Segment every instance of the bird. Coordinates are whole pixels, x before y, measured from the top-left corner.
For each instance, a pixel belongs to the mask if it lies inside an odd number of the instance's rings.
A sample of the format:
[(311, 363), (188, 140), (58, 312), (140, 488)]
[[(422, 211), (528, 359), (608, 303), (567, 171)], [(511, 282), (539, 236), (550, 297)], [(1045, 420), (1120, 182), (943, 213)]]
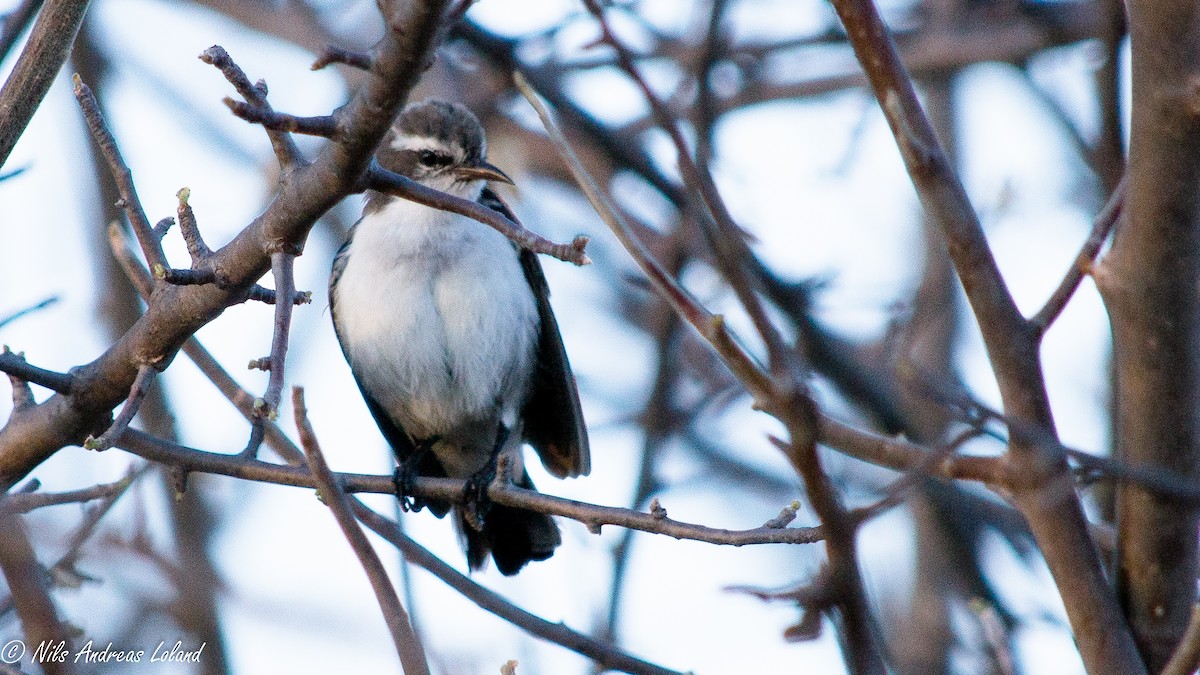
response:
[[(489, 554), (502, 575), (513, 576), (529, 562), (549, 559), (563, 539), (550, 515), (490, 503), (485, 495), (502, 456), (516, 486), (535, 489), (522, 460), (522, 445), (530, 444), (549, 473), (561, 479), (590, 473), (590, 450), (577, 387), (549, 299), (549, 289), (537, 255), (516, 245), (499, 232), (469, 218), (368, 189), (361, 217), (336, 255), (330, 277), (330, 311), (338, 341), (371, 415), (396, 456), (395, 487), (405, 511), (428, 507), (439, 519), (452, 511), (471, 572), (485, 568)], [(516, 222), (515, 215), (488, 183), (513, 183), (509, 176), (486, 160), (487, 140), (477, 116), (460, 104), (432, 99), (406, 105), (374, 155), (378, 166), (435, 189), (488, 206)], [(409, 496), (415, 476), (465, 479), (463, 504)]]

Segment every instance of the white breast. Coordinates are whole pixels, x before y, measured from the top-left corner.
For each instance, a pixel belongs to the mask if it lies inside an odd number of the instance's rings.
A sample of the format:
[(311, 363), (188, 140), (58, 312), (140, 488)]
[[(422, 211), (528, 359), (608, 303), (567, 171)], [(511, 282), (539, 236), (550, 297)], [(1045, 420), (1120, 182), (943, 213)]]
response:
[(339, 332), (360, 385), (415, 439), (447, 434), (466, 424), (495, 421), (513, 427), (527, 392), (534, 365), (539, 321), (535, 301), (512, 244), (501, 234), (472, 220), (398, 199), (359, 222), (349, 249), (349, 258), (334, 291)]

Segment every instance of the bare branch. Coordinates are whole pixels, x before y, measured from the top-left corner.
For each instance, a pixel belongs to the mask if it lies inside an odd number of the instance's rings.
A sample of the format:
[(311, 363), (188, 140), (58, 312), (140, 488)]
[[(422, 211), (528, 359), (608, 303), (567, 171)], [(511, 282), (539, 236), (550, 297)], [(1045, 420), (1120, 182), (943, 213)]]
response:
[(403, 671), (407, 675), (428, 675), (430, 671), (422, 644), (413, 630), (407, 613), (397, 597), (381, 561), (362, 531), (352, 512), (350, 500), (325, 461), (313, 428), (308, 420), (302, 387), (293, 387), (293, 400), (297, 429), (314, 479), (323, 502), (329, 507), (364, 569), (375, 593), (399, 655)]
[(1124, 177), (1094, 220), (1092, 228), (1074, 261), (1061, 282), (1043, 307), (1029, 321), (1034, 330), (1042, 335), (1053, 324), (1074, 294), (1085, 275), (1089, 274), (1102, 247), (1121, 215), (1126, 193), (1126, 181)]
[(101, 499), (107, 499), (124, 491), (130, 482), (134, 480), (135, 474), (131, 473), (123, 478), (117, 481), (74, 490), (52, 493), (44, 492), (10, 493), (6, 499), (0, 503), (0, 509), (6, 509), (15, 513), (27, 513), (37, 509), (52, 506), (81, 503)]
[(369, 70), (373, 63), (370, 54), (346, 49), (332, 45), (328, 45), (311, 66), (312, 71), (320, 70), (330, 65), (339, 63), (363, 70)]
[(425, 569), (479, 606), (537, 637), (557, 644), (590, 658), (603, 668), (642, 675), (684, 675), (636, 658), (617, 649), (611, 645), (575, 631), (561, 623), (551, 623), (512, 604), (498, 594), (473, 582), (401, 532), (395, 524), (379, 515), (356, 499), (351, 503), (359, 520), (402, 551), (406, 560)]
[(366, 176), (366, 187), (431, 207), (463, 215), (495, 229), (523, 248), (536, 253), (542, 253), (578, 265), (587, 265), (591, 262), (585, 252), (588, 238), (582, 235), (577, 236), (570, 244), (560, 244), (552, 242), (510, 220), (498, 212), (477, 202), (463, 199), (425, 186), (404, 176), (385, 170), (374, 163)]
[[(268, 113), (273, 112), (267, 100), (267, 87), (264, 80), (252, 85), (244, 72), (230, 57), (224, 48), (214, 45), (206, 50), (199, 56), (200, 60), (219, 69), (236, 90), (249, 104)], [(294, 141), (286, 132), (268, 129), (268, 135), (280, 166), (286, 169), (303, 165), (306, 163)]]
[[(34, 113), (44, 98), (65, 60), (81, 24), (88, 5), (88, 0), (49, 0), (39, 14), (24, 48), (8, 78), (0, 89), (0, 167), (4, 166), (18, 140), (24, 132)], [(31, 14), (33, 8), (25, 8)]]
[(152, 365), (143, 364), (139, 369), (126, 401), (117, 417), (105, 432), (98, 437), (89, 436), (84, 442), (83, 447), (90, 450), (103, 451), (113, 447), (114, 443), (129, 426), (136, 415), (158, 371)]
[[(21, 516), (4, 508), (0, 508), (0, 570), (4, 576), (24, 632), (25, 642), (30, 645), (63, 643), (70, 646), (72, 638), (71, 633), (59, 619), (47, 580), (47, 576), (38, 561)], [(54, 673), (72, 673), (74, 669), (71, 663), (54, 664)]]
[(36, 384), (45, 387), (61, 394), (67, 395), (71, 393), (74, 380), (73, 375), (60, 373), (43, 369), (30, 365), (25, 359), (22, 353), (13, 353), (5, 347), (0, 354), (0, 372), (4, 372), (24, 382)]
[(339, 129), (336, 116), (331, 115), (327, 116), (301, 117), (274, 111), (270, 106), (249, 104), (226, 97), (223, 102), (236, 116), (246, 121), (258, 124), (269, 130), (310, 135), (335, 139)]
[[(614, 525), (667, 536), (721, 545), (740, 546), (760, 544), (800, 544), (813, 543), (822, 539), (822, 528), (778, 528), (763, 526), (745, 530), (729, 530), (682, 522), (652, 514), (617, 507), (601, 506), (553, 496), (496, 481), (488, 489), (487, 496), (498, 504), (565, 517), (582, 522), (591, 532), (598, 532), (603, 525)], [(307, 470), (294, 466), (284, 466), (250, 458), (239, 454), (222, 454), (203, 451), (168, 442), (135, 429), (127, 429), (115, 446), (144, 458), (182, 468), (189, 472), (203, 472), (296, 487), (315, 488), (312, 476)], [(415, 480), (413, 493), (424, 497), (461, 504), (465, 482), (457, 479), (420, 477)], [(337, 477), (347, 492), (395, 494), (393, 476), (340, 473)], [(267, 421), (264, 428), (278, 428)]]
[(1193, 610), (1184, 637), (1161, 672), (1161, 675), (1193, 675), (1200, 666), (1200, 603), (1192, 608)]
[(169, 267), (158, 236), (156, 237), (139, 198), (132, 177), (132, 173), (124, 160), (113, 136), (104, 119), (98, 103), (89, 88), (77, 74), (74, 78), (74, 91), (90, 131), (115, 180), (121, 199), (121, 204), (132, 227), (148, 264), (153, 269), (155, 265)]

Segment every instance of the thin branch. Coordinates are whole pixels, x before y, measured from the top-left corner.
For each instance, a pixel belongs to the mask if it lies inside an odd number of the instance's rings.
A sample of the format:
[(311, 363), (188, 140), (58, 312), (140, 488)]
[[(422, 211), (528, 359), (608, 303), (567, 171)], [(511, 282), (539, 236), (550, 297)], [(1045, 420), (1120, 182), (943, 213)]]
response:
[(302, 388), (293, 387), (293, 401), (297, 430), (322, 501), (329, 507), (364, 569), (377, 598), (399, 655), (403, 672), (407, 675), (426, 675), (430, 672), (423, 646), (413, 630), (407, 613), (397, 597), (381, 561), (355, 519), (349, 498), (325, 461), (313, 428), (308, 418)]
[(302, 117), (276, 112), (270, 106), (249, 104), (226, 97), (222, 100), (234, 115), (245, 121), (258, 124), (269, 130), (317, 136), (336, 140), (336, 136), (339, 130), (337, 119), (335, 115)]
[[(277, 295), (275, 290), (267, 288), (257, 284), (251, 287), (247, 300), (250, 301), (256, 301), (273, 306), (277, 301)], [(292, 301), (294, 305), (300, 305), (311, 304), (312, 300), (312, 291), (297, 291), (293, 294)]]
[(639, 659), (621, 651), (613, 646), (572, 630), (563, 623), (552, 623), (514, 605), (498, 594), (472, 581), (402, 533), (396, 525), (356, 500), (351, 500), (356, 516), (361, 522), (401, 550), (406, 560), (423, 568), (485, 610), (492, 613), (535, 636), (562, 646), (591, 659), (604, 668), (641, 675), (684, 675)]
[[(761, 544), (806, 544), (822, 540), (822, 528), (778, 528), (763, 526), (745, 530), (730, 530), (683, 522), (664, 517), (661, 513), (646, 513), (623, 508), (598, 505), (552, 496), (495, 480), (488, 489), (487, 496), (497, 504), (569, 518), (581, 522), (592, 532), (599, 532), (603, 525), (614, 525), (667, 536), (721, 545), (739, 546)], [(135, 429), (127, 429), (115, 446), (147, 459), (179, 467), (189, 472), (204, 472), (263, 482), (300, 487), (315, 488), (312, 475), (303, 468), (269, 463), (236, 454), (223, 454), (204, 451), (165, 441)], [(418, 477), (413, 486), (414, 495), (461, 504), (465, 482), (457, 479)], [(339, 473), (338, 478), (348, 493), (395, 494), (393, 476)], [(268, 421), (263, 427), (275, 426)]]
[(697, 164), (675, 118), (649, 85), (637, 67), (630, 52), (614, 33), (598, 0), (584, 0), (584, 4), (599, 24), (603, 42), (615, 50), (618, 65), (633, 81), (650, 107), (658, 126), (667, 133), (675, 148), (677, 161), (685, 183), (686, 193), (699, 195), (706, 209), (697, 213), (697, 220), (713, 252), (716, 266), (735, 293), (767, 347), (769, 362), (773, 371), (796, 377), (799, 372), (796, 352), (787, 345), (778, 330), (770, 321), (743, 262), (751, 257), (743, 232), (733, 219), (710, 174)]
[(104, 119), (98, 103), (89, 87), (76, 75), (74, 79), (74, 91), (90, 131), (102, 155), (108, 164), (121, 198), (121, 204), (132, 227), (148, 264), (153, 269), (155, 265), (169, 267), (159, 239), (155, 235), (137, 194), (130, 169), (124, 160), (113, 136)]
[(1030, 324), (1038, 334), (1044, 334), (1061, 313), (1075, 292), (1085, 276), (1089, 274), (1101, 249), (1109, 234), (1115, 226), (1122, 212), (1126, 193), (1126, 180), (1123, 176), (1117, 187), (1094, 220), (1092, 228), (1071, 266), (1058, 286), (1046, 303), (1030, 320)]
[(21, 318), (51, 306), (59, 302), (60, 300), (59, 296), (55, 295), (46, 298), (35, 304), (17, 311), (4, 317), (0, 317), (0, 328), (3, 328)]
[(72, 375), (47, 370), (30, 365), (25, 359), (22, 353), (14, 353), (5, 348), (0, 354), (0, 372), (4, 372), (25, 382), (36, 384), (52, 390), (63, 395), (71, 395), (75, 379)]
[(158, 371), (153, 365), (143, 364), (139, 368), (128, 397), (120, 412), (111, 425), (98, 437), (89, 436), (84, 442), (83, 447), (90, 450), (103, 451), (108, 450), (130, 425), (137, 413)]
[(332, 45), (328, 45), (311, 66), (312, 71), (320, 70), (330, 65), (339, 63), (363, 70), (370, 70), (373, 62), (370, 54), (346, 49)]
[(588, 240), (587, 236), (579, 235), (569, 244), (554, 243), (510, 220), (493, 209), (425, 186), (404, 176), (386, 170), (373, 163), (366, 176), (365, 187), (435, 208), (463, 215), (495, 229), (523, 248), (533, 252), (545, 254), (578, 265), (586, 265), (592, 263), (585, 251)]
[(49, 0), (38, 15), (30, 35), (20, 56), (0, 91), (0, 167), (4, 166), (18, 140), (25, 131), (32, 117), (44, 98), (66, 59), (89, 4), (87, 0)]
[[(261, 80), (255, 84), (251, 84), (246, 74), (232, 59), (223, 47), (215, 45), (206, 50), (199, 56), (200, 60), (217, 68), (234, 87), (237, 92), (250, 104), (269, 113), (273, 111), (267, 100), (267, 87), (265, 82)], [(302, 166), (306, 163), (295, 142), (286, 131), (267, 129), (267, 133), (279, 164), (286, 169)]]
[(190, 188), (184, 187), (177, 192), (178, 205), (177, 212), (180, 230), (188, 250), (193, 270), (210, 257), (212, 252), (205, 242), (199, 229), (194, 212), (189, 202), (190, 198)]
[(10, 493), (6, 499), (0, 503), (0, 509), (6, 509), (15, 513), (27, 513), (40, 508), (60, 505), (82, 503), (99, 499), (107, 499), (123, 491), (134, 478), (132, 473), (114, 482), (100, 484), (81, 489), (59, 492), (33, 492), (16, 494)]

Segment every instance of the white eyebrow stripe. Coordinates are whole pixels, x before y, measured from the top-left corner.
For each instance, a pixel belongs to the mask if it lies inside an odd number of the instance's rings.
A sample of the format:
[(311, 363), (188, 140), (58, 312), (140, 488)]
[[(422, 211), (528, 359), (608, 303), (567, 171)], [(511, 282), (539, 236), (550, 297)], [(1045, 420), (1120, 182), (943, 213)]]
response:
[(426, 149), (445, 152), (452, 154), (452, 149), (441, 139), (433, 137), (423, 136), (399, 136), (389, 144), (391, 148), (398, 151), (412, 149)]

